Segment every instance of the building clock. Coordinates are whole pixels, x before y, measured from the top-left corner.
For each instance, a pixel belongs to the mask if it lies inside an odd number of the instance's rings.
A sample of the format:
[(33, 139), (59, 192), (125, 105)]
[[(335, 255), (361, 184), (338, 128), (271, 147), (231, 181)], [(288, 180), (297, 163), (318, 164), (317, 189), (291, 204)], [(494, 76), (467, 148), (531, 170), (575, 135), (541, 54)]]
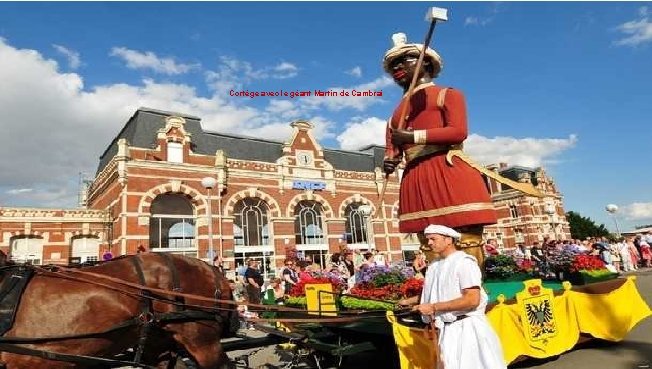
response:
[(298, 153), (297, 156), (297, 161), (299, 165), (306, 166), (311, 164), (313, 160), (312, 155), (308, 153)]

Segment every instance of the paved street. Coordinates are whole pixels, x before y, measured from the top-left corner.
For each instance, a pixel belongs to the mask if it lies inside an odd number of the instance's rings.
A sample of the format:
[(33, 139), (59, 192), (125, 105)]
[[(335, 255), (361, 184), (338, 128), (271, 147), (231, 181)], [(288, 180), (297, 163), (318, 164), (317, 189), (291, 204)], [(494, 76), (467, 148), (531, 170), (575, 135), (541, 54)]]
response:
[[(639, 369), (652, 368), (652, 318), (648, 318), (637, 326), (627, 337), (624, 341), (619, 343), (599, 342), (591, 342), (561, 356), (542, 361), (528, 361), (514, 365), (509, 368), (572, 369)], [(268, 347), (256, 352), (252, 350), (233, 352), (228, 355), (233, 358), (246, 356), (251, 368), (287, 368), (291, 367), (304, 368), (312, 367), (305, 363), (289, 367), (289, 356), (279, 353), (272, 347)], [(361, 354), (351, 358), (341, 367), (351, 369), (364, 367), (389, 368), (387, 364), (377, 352)], [(649, 305), (652, 305), (652, 270), (646, 270), (637, 273), (637, 285), (640, 292)], [(263, 334), (255, 331), (244, 331), (246, 335), (259, 336)]]

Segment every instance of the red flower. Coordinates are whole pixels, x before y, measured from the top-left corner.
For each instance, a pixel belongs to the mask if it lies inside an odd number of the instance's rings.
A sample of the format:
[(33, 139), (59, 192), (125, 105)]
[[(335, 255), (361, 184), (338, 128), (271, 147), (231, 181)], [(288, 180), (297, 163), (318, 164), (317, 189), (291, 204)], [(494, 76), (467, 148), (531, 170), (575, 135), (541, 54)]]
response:
[(308, 279), (302, 279), (290, 289), (290, 296), (294, 297), (305, 296), (305, 285), (307, 284), (330, 283), (332, 286), (332, 291), (335, 293), (339, 293), (345, 288), (341, 282), (334, 279), (333, 280), (326, 278), (316, 278), (315, 277)]
[(351, 289), (350, 294), (358, 297), (382, 300), (399, 300), (403, 298), (420, 295), (423, 288), (423, 279), (410, 278), (402, 284), (390, 284), (376, 288), (372, 283), (359, 283)]
[(605, 263), (598, 257), (594, 255), (577, 255), (574, 259), (570, 267), (570, 272), (578, 272), (582, 270), (597, 270), (606, 269)]
[(420, 295), (423, 289), (424, 283), (424, 279), (410, 278), (401, 286), (401, 294), (404, 298), (416, 296)]

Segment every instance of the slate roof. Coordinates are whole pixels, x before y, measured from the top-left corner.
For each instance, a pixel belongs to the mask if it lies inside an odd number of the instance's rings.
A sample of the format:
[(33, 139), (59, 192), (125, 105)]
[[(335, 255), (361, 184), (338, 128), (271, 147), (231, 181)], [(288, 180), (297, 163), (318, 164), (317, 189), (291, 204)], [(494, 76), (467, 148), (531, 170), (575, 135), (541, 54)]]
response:
[[(204, 131), (200, 123), (201, 118), (187, 114), (146, 108), (139, 108), (127, 122), (123, 128), (113, 140), (101, 156), (97, 172), (100, 173), (103, 169), (117, 153), (118, 149), (117, 143), (119, 139), (125, 138), (131, 146), (149, 149), (155, 148), (157, 144), (156, 132), (165, 126), (165, 117), (172, 116), (179, 116), (186, 119), (185, 130), (191, 134), (192, 148), (193, 152), (208, 155), (214, 155), (217, 150), (222, 149), (228, 158), (274, 163), (282, 154), (283, 143), (259, 138)], [(324, 148), (324, 157), (335, 169), (362, 172), (371, 172), (377, 167), (382, 167), (384, 152), (384, 147), (376, 145), (370, 145), (358, 151), (350, 151)]]
[(524, 173), (528, 175), (532, 184), (535, 186), (539, 184), (536, 177), (536, 173), (537, 169), (535, 168), (531, 168), (520, 166), (512, 166), (498, 171), (504, 177), (508, 178), (517, 182), (519, 182), (519, 178), (522, 173)]

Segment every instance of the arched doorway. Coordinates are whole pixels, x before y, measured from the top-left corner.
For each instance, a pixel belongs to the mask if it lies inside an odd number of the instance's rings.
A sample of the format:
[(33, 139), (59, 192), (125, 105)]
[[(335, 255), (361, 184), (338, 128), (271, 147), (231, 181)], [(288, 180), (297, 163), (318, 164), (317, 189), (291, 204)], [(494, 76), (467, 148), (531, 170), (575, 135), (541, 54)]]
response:
[(25, 263), (37, 265), (42, 264), (43, 258), (43, 240), (41, 237), (31, 236), (19, 236), (11, 238), (10, 242), (10, 256), (11, 260), (20, 263)]
[(75, 236), (71, 242), (71, 246), (70, 263), (93, 263), (99, 261), (99, 251), (100, 241), (97, 237), (85, 236)]
[(264, 276), (269, 277), (275, 275), (274, 254), (274, 247), (271, 241), (269, 217), (269, 206), (263, 199), (256, 197), (247, 197), (238, 201), (234, 207), (234, 224), (235, 262), (238, 267), (242, 266), (246, 266), (246, 259), (251, 258), (261, 262), (261, 272)]
[(295, 240), (297, 251), (305, 258), (310, 258), (314, 262), (319, 264), (322, 269), (326, 267), (326, 257), (328, 253), (328, 246), (323, 229), (323, 208), (320, 203), (312, 200), (303, 200), (298, 203), (294, 210), (295, 222), (294, 220), (295, 236)]

